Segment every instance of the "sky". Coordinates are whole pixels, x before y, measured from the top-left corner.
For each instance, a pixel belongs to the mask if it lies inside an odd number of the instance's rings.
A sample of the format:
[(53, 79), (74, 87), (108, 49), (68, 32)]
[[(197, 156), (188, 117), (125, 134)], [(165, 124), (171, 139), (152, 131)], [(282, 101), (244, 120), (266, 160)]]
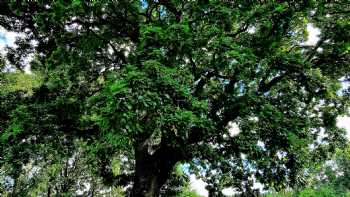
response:
[[(4, 48), (7, 46), (11, 46), (12, 47), (16, 45), (14, 43), (17, 36), (21, 36), (20, 34), (12, 32), (7, 31), (2, 27), (0, 25), (0, 53), (3, 53)], [(205, 188), (206, 184), (203, 180), (199, 179), (197, 179), (194, 175), (190, 175), (190, 188), (194, 191), (195, 191), (200, 195), (204, 197), (208, 197), (208, 192)], [(307, 26), (308, 36), (308, 40), (304, 43), (302, 44), (309, 45), (315, 45), (319, 39), (320, 31), (319, 29), (312, 24), (308, 24)], [(338, 117), (337, 122), (338, 126), (346, 129), (348, 139), (350, 139), (350, 117), (344, 116), (340, 117)], [(223, 190), (223, 194), (226, 195), (232, 195), (234, 192), (233, 188), (227, 188)], [(256, 188), (261, 188), (262, 186), (257, 183), (255, 185)], [(254, 33), (254, 29), (248, 29), (249, 33)], [(238, 131), (233, 131), (236, 132)]]
[(19, 37), (19, 34), (18, 33), (6, 31), (3, 27), (0, 26), (0, 51), (1, 51), (7, 46), (13, 47), (14, 45), (15, 40), (18, 35)]

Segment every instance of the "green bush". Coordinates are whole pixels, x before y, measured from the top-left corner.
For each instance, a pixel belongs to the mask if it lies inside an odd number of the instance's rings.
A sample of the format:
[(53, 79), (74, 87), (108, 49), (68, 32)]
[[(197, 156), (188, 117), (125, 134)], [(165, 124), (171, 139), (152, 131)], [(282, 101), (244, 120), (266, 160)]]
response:
[(337, 194), (337, 193), (333, 188), (326, 186), (327, 187), (322, 187), (318, 189), (315, 189), (307, 188), (300, 192), (301, 193), (297, 196), (300, 197), (338, 197), (342, 195)]

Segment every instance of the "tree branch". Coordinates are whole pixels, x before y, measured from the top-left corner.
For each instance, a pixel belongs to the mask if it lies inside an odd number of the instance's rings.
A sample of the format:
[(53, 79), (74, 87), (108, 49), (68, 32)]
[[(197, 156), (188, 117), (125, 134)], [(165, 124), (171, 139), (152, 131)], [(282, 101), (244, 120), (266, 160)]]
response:
[(265, 84), (265, 79), (262, 79), (260, 83), (258, 88), (258, 92), (264, 93), (268, 91), (275, 85), (279, 82), (285, 77), (288, 75), (285, 73), (283, 74), (282, 74), (274, 78), (270, 81), (266, 83)]
[(176, 22), (180, 22), (181, 21), (182, 13), (181, 11), (177, 10), (177, 9), (173, 2), (170, 1), (172, 0), (159, 0), (159, 3), (162, 5), (168, 10), (175, 15), (176, 21)]

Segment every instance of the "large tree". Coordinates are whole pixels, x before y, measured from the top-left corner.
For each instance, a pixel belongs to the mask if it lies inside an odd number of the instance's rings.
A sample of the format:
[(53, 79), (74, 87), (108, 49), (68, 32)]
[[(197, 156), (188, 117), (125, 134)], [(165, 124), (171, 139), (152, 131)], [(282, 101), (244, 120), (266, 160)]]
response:
[[(84, 149), (94, 163), (95, 172), (103, 178), (106, 184), (132, 185), (131, 196), (156, 196), (165, 188), (176, 163), (189, 163), (189, 172), (194, 173), (206, 180), (211, 195), (217, 195), (222, 188), (230, 186), (249, 194), (254, 179), (269, 187), (277, 189), (302, 184), (306, 168), (327, 158), (330, 153), (343, 144), (345, 131), (336, 127), (336, 117), (347, 112), (349, 91), (341, 89), (341, 81), (349, 80), (350, 69), (349, 2), (345, 0), (334, 1), (283, 1), (209, 0), (187, 1), (172, 0), (64, 1), (13, 1), (0, 1), (0, 25), (10, 31), (20, 32), (23, 36), (16, 41), (17, 48), (7, 48), (4, 63), (20, 72), (24, 70), (28, 58), (32, 56), (31, 71), (41, 79), (39, 84), (29, 93), (13, 89), (0, 94), (1, 103), (0, 126), (1, 169), (6, 169), (6, 174), (16, 181), (24, 166), (31, 162), (44, 162), (53, 163), (70, 158), (83, 147), (76, 145), (76, 141), (85, 141)], [(311, 24), (320, 29), (319, 40), (313, 45), (308, 44), (306, 26)], [(111, 161), (116, 158), (126, 163), (117, 175), (112, 172)], [(233, 132), (231, 127), (239, 127), (239, 132)]]

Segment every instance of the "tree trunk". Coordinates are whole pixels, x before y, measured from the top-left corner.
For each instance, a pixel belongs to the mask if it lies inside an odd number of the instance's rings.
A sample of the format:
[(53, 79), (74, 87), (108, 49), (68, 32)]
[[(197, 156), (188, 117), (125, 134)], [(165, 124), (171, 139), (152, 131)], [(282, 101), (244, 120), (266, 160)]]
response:
[(47, 191), (47, 197), (51, 197), (51, 187), (50, 183), (48, 183), (49, 185)]
[(135, 172), (134, 183), (133, 188), (131, 194), (132, 197), (155, 197), (159, 196), (160, 191), (161, 187), (165, 184), (174, 166), (177, 162), (181, 160), (179, 152), (172, 148), (166, 147), (162, 147), (157, 150), (153, 155), (149, 154), (147, 147), (141, 144), (136, 147), (135, 150), (136, 167)]

